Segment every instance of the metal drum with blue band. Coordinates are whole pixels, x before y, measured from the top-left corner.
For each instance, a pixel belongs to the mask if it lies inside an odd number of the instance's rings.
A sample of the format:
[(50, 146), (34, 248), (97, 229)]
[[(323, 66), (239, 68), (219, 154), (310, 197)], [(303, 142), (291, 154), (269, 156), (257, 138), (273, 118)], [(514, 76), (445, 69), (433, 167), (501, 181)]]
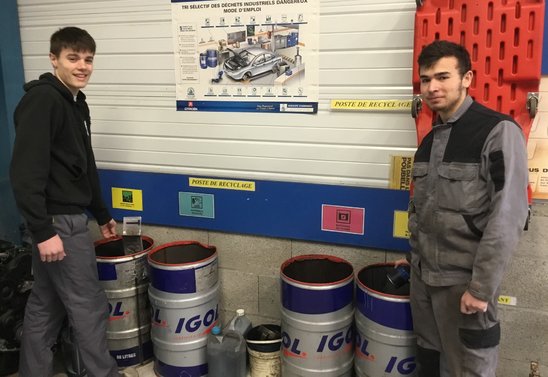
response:
[(282, 337), (282, 377), (303, 376), (323, 376), (328, 377), (351, 376), (353, 363), (354, 278), (352, 265), (343, 259), (327, 255), (302, 255), (288, 260), (281, 265)]
[(207, 67), (209, 67), (213, 68), (217, 67), (218, 59), (218, 50), (216, 49), (207, 49), (206, 52), (206, 61)]
[(104, 239), (94, 242), (99, 281), (107, 296), (109, 308), (109, 320), (107, 326), (107, 339), (110, 354), (114, 357), (119, 367), (127, 367), (143, 363), (153, 357), (152, 343), (150, 336), (150, 307), (147, 294), (148, 282), (146, 261), (146, 256), (153, 246), (153, 241), (150, 237), (142, 236), (143, 250), (126, 255), (124, 249), (122, 237)]
[(413, 332), (411, 310), (409, 300), (409, 283), (397, 287), (391, 284), (387, 276), (394, 268), (394, 264), (375, 264), (363, 268), (357, 275), (356, 304), (357, 308), (355, 316), (357, 332), (355, 350), (355, 368), (356, 376), (361, 377), (393, 376), (395, 377), (414, 376), (416, 369), (415, 359), (416, 351), (416, 337)]
[(206, 376), (208, 372), (207, 363), (207, 335), (218, 321), (218, 297), (219, 291), (217, 254), (215, 246), (207, 246), (194, 241), (179, 241), (162, 245), (150, 252), (148, 257), (150, 282), (149, 297), (152, 308), (152, 322), (151, 336), (154, 346), (155, 363), (154, 370), (157, 375), (165, 377), (175, 377), (184, 376), (193, 377)]

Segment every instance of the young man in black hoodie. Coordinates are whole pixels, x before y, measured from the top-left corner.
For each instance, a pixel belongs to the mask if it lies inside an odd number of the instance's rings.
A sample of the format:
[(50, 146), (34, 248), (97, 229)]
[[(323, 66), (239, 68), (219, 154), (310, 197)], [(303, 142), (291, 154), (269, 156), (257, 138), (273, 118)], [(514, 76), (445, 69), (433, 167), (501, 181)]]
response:
[(92, 37), (84, 30), (74, 27), (64, 27), (51, 36), (49, 56), (54, 73), (46, 73), (25, 85), (25, 93), (14, 113), (16, 134), (10, 172), (10, 178), (18, 207), (32, 235), (34, 244), (33, 261), (34, 284), (26, 306), (23, 329), (19, 375), (23, 377), (49, 376), (52, 372), (52, 348), (67, 314), (80, 349), (82, 360), (89, 376), (100, 377), (118, 376), (117, 367), (107, 348), (106, 332), (108, 305), (105, 293), (99, 285), (94, 247), (87, 228), (86, 209), (95, 217), (105, 238), (116, 236), (115, 223), (102, 200), (97, 170), (91, 145), (89, 108), (81, 91), (87, 84), (92, 72), (96, 45)]

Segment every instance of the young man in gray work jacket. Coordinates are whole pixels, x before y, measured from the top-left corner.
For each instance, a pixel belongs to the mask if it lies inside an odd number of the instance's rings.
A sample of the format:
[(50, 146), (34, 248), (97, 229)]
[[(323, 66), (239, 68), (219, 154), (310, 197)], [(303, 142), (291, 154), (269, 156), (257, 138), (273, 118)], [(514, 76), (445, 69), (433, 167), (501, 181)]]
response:
[(66, 314), (74, 332), (88, 377), (107, 377), (118, 376), (117, 365), (107, 349), (106, 332), (108, 305), (105, 293), (99, 285), (94, 246), (88, 231), (86, 209), (95, 216), (104, 237), (115, 236), (115, 223), (103, 202), (91, 143), (89, 110), (82, 89), (86, 86), (92, 72), (96, 45), (92, 37), (84, 30), (74, 27), (67, 27), (57, 31), (51, 36), (49, 57), (54, 73), (46, 73), (25, 85), (25, 93), (14, 113), (16, 135), (10, 171), (10, 177), (17, 204), (33, 238), (34, 248), (32, 258), (34, 282), (26, 307), (21, 344), (19, 375), (23, 377), (49, 377), (52, 373), (52, 350)]
[(410, 298), (415, 332), (417, 336), (417, 364), (419, 377), (449, 376), (454, 377), (494, 377), (497, 364), (500, 327), (497, 315), (497, 301), (503, 273), (513, 251), (517, 245), (528, 215), (527, 189), (528, 177), (526, 146), (522, 130), (511, 118), (480, 105), (466, 94), (473, 77), (469, 53), (462, 46), (446, 41), (436, 41), (423, 48), (418, 60), (422, 101), (438, 116), (433, 127), (420, 144), (414, 157), (413, 178), (414, 189), (409, 211), (411, 282)]

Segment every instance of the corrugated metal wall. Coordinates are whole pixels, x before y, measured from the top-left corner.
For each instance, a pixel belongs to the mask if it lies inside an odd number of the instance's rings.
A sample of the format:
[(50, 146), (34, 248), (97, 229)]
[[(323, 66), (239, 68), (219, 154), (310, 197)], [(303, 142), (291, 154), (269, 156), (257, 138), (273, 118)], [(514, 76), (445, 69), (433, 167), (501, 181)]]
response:
[(171, 4), (169, 0), (18, 0), (26, 81), (37, 78), (40, 73), (51, 70), (48, 59), (49, 37), (60, 26), (76, 25), (89, 31), (98, 43), (94, 75), (85, 91), (92, 111), (93, 141), (99, 168), (111, 169), (204, 175), (359, 186), (386, 187), (388, 182), (390, 155), (408, 153), (414, 150), (416, 138), (413, 120), (408, 113), (354, 113), (330, 112), (329, 104), (330, 99), (410, 98), (413, 34), (415, 1), (373, 0), (320, 0), (320, 108), (317, 115), (190, 112), (175, 112), (175, 89), (173, 48), (171, 30)]

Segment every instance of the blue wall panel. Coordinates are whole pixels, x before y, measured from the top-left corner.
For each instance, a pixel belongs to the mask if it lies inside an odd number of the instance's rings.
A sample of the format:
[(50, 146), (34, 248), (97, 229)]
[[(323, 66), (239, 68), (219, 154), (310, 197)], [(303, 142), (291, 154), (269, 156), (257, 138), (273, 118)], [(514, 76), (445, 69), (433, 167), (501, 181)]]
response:
[(16, 207), (9, 179), (9, 164), (11, 160), (12, 147), (15, 134), (13, 120), (13, 113), (16, 106), (23, 93), (24, 78), (19, 27), (19, 20), (16, 0), (2, 0), (0, 15), (0, 239), (6, 240), (17, 243), (21, 242), (19, 227), (22, 221)]
[[(143, 202), (143, 211), (112, 209), (112, 215), (119, 221), (125, 216), (141, 216), (144, 224), (153, 224), (184, 227), (247, 234), (351, 245), (382, 249), (408, 251), (408, 239), (393, 237), (394, 211), (407, 211), (409, 195), (407, 191), (299, 183), (264, 181), (255, 181), (255, 191), (242, 191), (189, 186), (189, 177), (185, 175), (106, 170), (100, 171), (105, 202), (109, 205), (112, 201), (111, 187), (142, 190)], [(321, 230), (322, 204), (361, 208), (365, 208), (365, 231), (363, 235), (326, 231)], [(188, 192), (214, 195), (214, 218), (210, 218), (183, 216), (179, 214), (179, 192)], [(212, 180), (216, 177), (205, 177)]]

